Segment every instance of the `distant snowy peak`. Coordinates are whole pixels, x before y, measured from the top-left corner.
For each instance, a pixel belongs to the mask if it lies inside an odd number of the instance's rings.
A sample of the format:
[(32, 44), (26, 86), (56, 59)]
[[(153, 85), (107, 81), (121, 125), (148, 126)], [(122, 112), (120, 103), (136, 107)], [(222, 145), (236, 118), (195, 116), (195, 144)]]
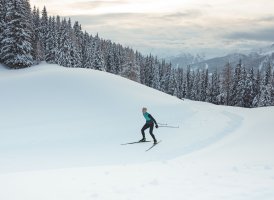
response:
[(178, 67), (187, 66), (192, 64), (201, 62), (205, 60), (205, 55), (203, 54), (199, 54), (193, 55), (189, 53), (181, 53), (175, 56), (167, 57), (166, 60), (171, 62), (174, 65), (172, 66)]
[(258, 53), (260, 55), (272, 55), (274, 52), (274, 44), (272, 44), (272, 45), (258, 49), (251, 53), (257, 52), (255, 53)]
[(264, 70), (265, 68), (269, 63), (274, 66), (274, 44), (259, 49), (255, 49), (251, 51), (247, 54), (239, 53), (234, 53), (226, 55), (227, 56), (213, 58), (205, 60), (203, 59), (198, 60), (200, 59), (198, 58), (203, 58), (205, 57), (194, 56), (190, 54), (181, 54), (175, 57), (171, 57), (169, 58), (174, 67), (180, 67), (185, 68), (189, 65), (194, 69), (207, 69), (211, 72), (212, 72), (216, 69), (218, 69), (218, 71), (221, 71), (227, 63), (230, 63), (232, 67), (235, 67), (239, 62), (248, 69), (254, 67), (252, 68), (257, 69)]

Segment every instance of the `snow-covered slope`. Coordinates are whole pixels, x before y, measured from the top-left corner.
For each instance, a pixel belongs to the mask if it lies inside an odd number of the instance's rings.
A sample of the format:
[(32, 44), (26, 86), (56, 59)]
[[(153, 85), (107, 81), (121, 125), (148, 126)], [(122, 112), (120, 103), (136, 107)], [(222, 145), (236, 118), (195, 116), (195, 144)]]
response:
[[(0, 110), (0, 199), (10, 200), (25, 199), (31, 200), (110, 199), (211, 199), (274, 199), (274, 163), (273, 108), (246, 109), (217, 106), (201, 102), (183, 101), (126, 79), (114, 75), (92, 70), (64, 68), (56, 65), (42, 64), (31, 68), (16, 71), (0, 68), (0, 89), (1, 93)], [(122, 146), (121, 143), (136, 141), (141, 138), (140, 130), (144, 122), (141, 109), (145, 105), (158, 122), (178, 126), (178, 129), (159, 128), (154, 130), (156, 137), (163, 142), (148, 152), (144, 151), (152, 144), (148, 143)], [(151, 138), (147, 132), (147, 139)]]

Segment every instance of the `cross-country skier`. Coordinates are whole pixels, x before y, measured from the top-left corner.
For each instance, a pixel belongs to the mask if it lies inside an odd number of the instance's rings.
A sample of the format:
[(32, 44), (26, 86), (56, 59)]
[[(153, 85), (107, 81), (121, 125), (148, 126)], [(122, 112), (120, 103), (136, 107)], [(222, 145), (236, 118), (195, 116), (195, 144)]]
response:
[(149, 132), (154, 141), (154, 144), (157, 144), (157, 141), (153, 133), (154, 123), (155, 123), (157, 129), (158, 127), (158, 125), (155, 119), (147, 112), (147, 108), (143, 107), (145, 108), (142, 108), (143, 116), (145, 117), (146, 121), (146, 123), (141, 130), (142, 135), (143, 137), (141, 141), (140, 139), (140, 142), (144, 142), (146, 141), (145, 134), (145, 130), (149, 128)]

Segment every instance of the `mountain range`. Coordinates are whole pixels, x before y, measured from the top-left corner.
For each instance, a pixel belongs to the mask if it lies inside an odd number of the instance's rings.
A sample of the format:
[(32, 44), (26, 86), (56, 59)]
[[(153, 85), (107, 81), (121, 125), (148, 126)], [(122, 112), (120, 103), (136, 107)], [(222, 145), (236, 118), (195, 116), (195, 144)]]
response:
[(166, 58), (176, 67), (185, 68), (190, 65), (194, 69), (199, 69), (208, 68), (211, 73), (216, 69), (219, 71), (223, 69), (224, 66), (228, 63), (230, 63), (232, 67), (235, 67), (239, 62), (248, 69), (252, 68), (257, 69), (264, 70), (269, 63), (273, 65), (274, 63), (274, 43), (272, 45), (262, 48), (250, 51), (246, 54), (242, 53), (233, 53), (222, 57), (218, 57), (207, 59), (202, 59), (205, 57), (198, 54), (194, 56), (188, 53), (184, 53), (177, 56)]

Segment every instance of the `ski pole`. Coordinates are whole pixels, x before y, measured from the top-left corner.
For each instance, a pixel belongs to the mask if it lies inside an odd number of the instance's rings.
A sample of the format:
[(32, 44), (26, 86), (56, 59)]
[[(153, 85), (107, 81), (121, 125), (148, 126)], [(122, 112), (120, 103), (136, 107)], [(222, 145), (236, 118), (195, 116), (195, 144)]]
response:
[(158, 123), (158, 125), (168, 126), (167, 125), (169, 124), (165, 123)]
[(157, 126), (159, 127), (172, 128), (179, 128), (179, 126)]

